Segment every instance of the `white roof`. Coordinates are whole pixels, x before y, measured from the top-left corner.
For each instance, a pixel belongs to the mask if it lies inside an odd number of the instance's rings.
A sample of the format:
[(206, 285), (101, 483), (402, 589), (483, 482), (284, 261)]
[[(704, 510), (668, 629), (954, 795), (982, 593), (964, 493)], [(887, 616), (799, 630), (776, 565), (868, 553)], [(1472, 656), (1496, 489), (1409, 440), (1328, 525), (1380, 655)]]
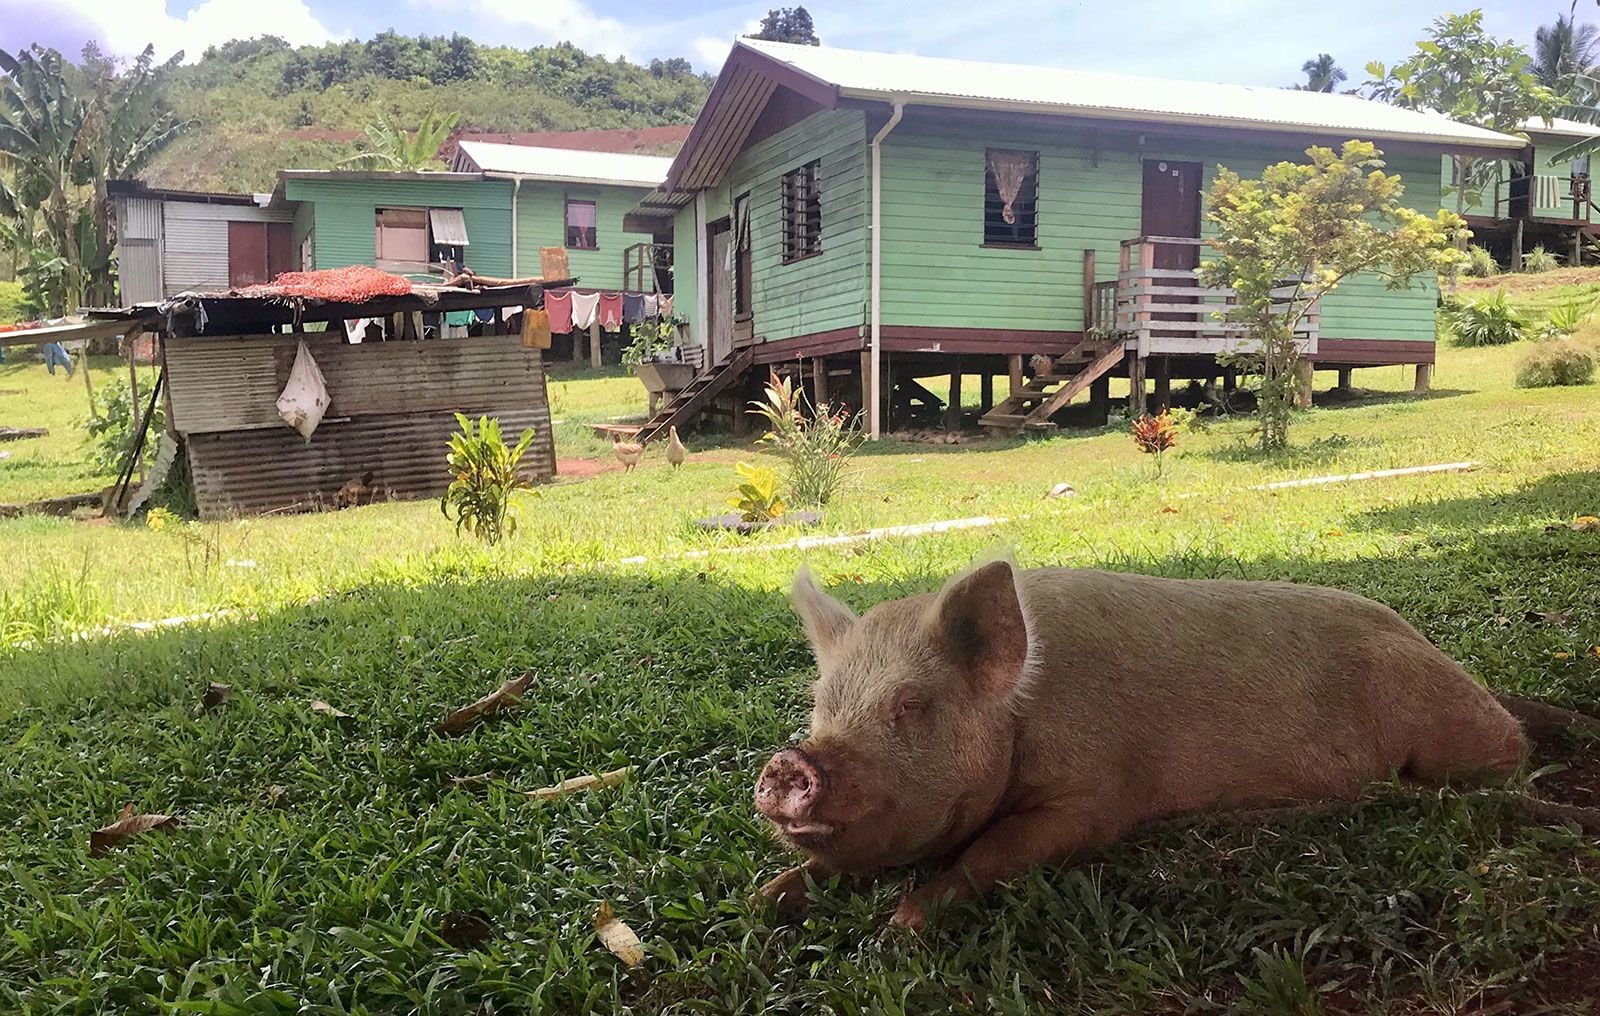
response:
[(1087, 71), (870, 52), (742, 39), (736, 43), (788, 65), (796, 71), (837, 87), (843, 97), (888, 100), (980, 109), (1005, 109), (1180, 124), (1289, 131), (1514, 149), (1524, 147), (1523, 139), (1451, 121), (1439, 113), (1410, 110), (1353, 96), (1244, 85), (1180, 81)]
[(1563, 118), (1555, 117), (1547, 124), (1543, 119), (1536, 119), (1525, 123), (1522, 129), (1528, 132), (1561, 135), (1572, 135), (1582, 137), (1600, 137), (1600, 125), (1587, 123)]
[(463, 140), (458, 146), (483, 172), (550, 181), (626, 185), (655, 188), (664, 182), (673, 159), (664, 157), (469, 141)]

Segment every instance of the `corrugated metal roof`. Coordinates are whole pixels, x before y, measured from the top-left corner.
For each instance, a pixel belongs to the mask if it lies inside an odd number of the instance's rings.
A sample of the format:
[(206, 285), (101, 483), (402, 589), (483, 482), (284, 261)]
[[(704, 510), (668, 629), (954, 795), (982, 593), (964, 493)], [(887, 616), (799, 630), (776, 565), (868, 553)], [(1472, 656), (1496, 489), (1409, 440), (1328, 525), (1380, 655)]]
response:
[(458, 148), (480, 171), (543, 180), (652, 187), (662, 184), (673, 159), (664, 157), (461, 141)]
[(1564, 118), (1557, 117), (1551, 119), (1548, 124), (1542, 120), (1535, 120), (1527, 122), (1522, 129), (1528, 132), (1561, 135), (1571, 135), (1581, 137), (1600, 137), (1600, 125), (1586, 123)]
[(466, 246), (470, 243), (462, 209), (442, 208), (430, 208), (429, 213), (429, 220), (433, 243), (437, 245)]
[(1244, 85), (1181, 81), (1055, 68), (870, 52), (742, 39), (735, 44), (780, 62), (801, 74), (837, 87), (841, 96), (969, 108), (1029, 111), (1163, 123), (1286, 131), (1512, 149), (1524, 147), (1523, 139), (1454, 122), (1441, 114), (1410, 110), (1353, 96)]

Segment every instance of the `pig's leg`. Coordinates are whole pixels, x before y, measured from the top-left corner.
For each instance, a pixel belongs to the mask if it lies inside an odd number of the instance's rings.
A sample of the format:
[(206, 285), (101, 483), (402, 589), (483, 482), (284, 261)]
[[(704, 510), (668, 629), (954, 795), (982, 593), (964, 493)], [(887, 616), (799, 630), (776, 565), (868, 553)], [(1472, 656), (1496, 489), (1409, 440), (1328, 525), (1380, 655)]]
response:
[(752, 904), (769, 903), (781, 914), (787, 916), (802, 916), (809, 910), (809, 901), (807, 897), (807, 876), (815, 883), (830, 878), (837, 873), (818, 860), (813, 858), (780, 874), (762, 886), (752, 898)]
[(891, 921), (896, 925), (918, 932), (925, 925), (928, 906), (942, 902), (960, 902), (974, 899), (1001, 883), (1021, 876), (1037, 865), (1058, 862), (1076, 853), (1109, 845), (1127, 830), (1107, 828), (1101, 813), (1099, 823), (1090, 816), (1096, 814), (1081, 807), (1036, 809), (1008, 816), (992, 825), (967, 847), (955, 864), (922, 887), (904, 895)]

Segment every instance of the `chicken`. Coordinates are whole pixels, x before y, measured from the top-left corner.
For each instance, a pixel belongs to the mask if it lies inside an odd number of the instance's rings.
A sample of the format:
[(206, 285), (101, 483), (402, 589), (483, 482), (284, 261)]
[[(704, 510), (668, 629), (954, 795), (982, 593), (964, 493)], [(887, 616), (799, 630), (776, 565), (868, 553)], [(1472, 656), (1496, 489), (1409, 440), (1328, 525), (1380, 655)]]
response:
[(371, 502), (374, 494), (372, 484), (375, 472), (368, 470), (359, 479), (353, 478), (347, 481), (334, 495), (334, 506), (341, 509)]
[(1036, 354), (1030, 357), (1029, 364), (1036, 376), (1047, 377), (1053, 375), (1054, 362), (1051, 357), (1041, 354)]
[(665, 457), (674, 469), (680, 466), (686, 461), (687, 451), (680, 439), (675, 425), (670, 425), (669, 430), (669, 441)]
[(620, 434), (613, 432), (611, 436), (614, 455), (623, 465), (625, 471), (630, 471), (642, 460), (644, 453), (644, 445), (634, 441), (623, 441)]

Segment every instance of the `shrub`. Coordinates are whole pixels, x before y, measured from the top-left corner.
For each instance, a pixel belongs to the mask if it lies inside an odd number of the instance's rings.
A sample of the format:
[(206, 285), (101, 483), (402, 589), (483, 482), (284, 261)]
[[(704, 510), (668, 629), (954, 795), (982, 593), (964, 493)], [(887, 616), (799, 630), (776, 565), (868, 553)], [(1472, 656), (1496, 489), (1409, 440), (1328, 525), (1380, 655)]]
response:
[[(139, 404), (135, 406), (130, 383), (124, 377), (99, 386), (93, 395), (96, 413), (82, 424), (90, 439), (90, 458), (94, 465), (103, 472), (117, 472), (121, 467), (136, 438), (139, 419), (148, 405), (149, 387), (141, 389)], [(164, 429), (164, 400), (158, 399), (141, 457), (149, 460)]]
[(1455, 337), (1455, 344), (1470, 347), (1503, 345), (1522, 340), (1528, 322), (1519, 311), (1510, 305), (1504, 290), (1497, 290), (1493, 295), (1466, 302), (1448, 313), (1448, 323)]
[(622, 363), (627, 366), (636, 366), (672, 349), (676, 333), (676, 327), (669, 321), (663, 320), (656, 322), (649, 321), (637, 323), (631, 326), (632, 341), (622, 352)]
[(780, 517), (785, 513), (786, 507), (779, 494), (776, 472), (769, 467), (751, 465), (740, 461), (735, 468), (741, 479), (734, 496), (730, 498), (728, 504), (739, 512), (742, 521), (750, 523), (764, 523)]
[(1527, 273), (1537, 274), (1555, 270), (1560, 267), (1560, 261), (1556, 256), (1547, 251), (1541, 243), (1523, 256), (1523, 270)]
[(790, 380), (773, 377), (766, 386), (764, 400), (751, 402), (751, 412), (765, 418), (771, 430), (761, 439), (776, 446), (788, 466), (787, 490), (797, 504), (808, 506), (824, 506), (832, 500), (843, 481), (848, 459), (861, 441), (859, 419), (842, 407), (835, 408), (825, 403), (810, 408), (803, 393)]
[(1155, 456), (1157, 477), (1161, 475), (1165, 451), (1176, 445), (1177, 427), (1168, 411), (1164, 410), (1159, 416), (1145, 415), (1133, 422), (1132, 431), (1135, 443), (1141, 452)]
[(1595, 358), (1589, 350), (1570, 340), (1562, 339), (1539, 345), (1526, 356), (1519, 365), (1516, 376), (1516, 386), (1523, 388), (1585, 385), (1592, 382), (1595, 372)]
[(1594, 301), (1574, 296), (1563, 301), (1551, 309), (1536, 338), (1543, 340), (1559, 339), (1570, 335), (1578, 330), (1594, 309)]
[(455, 477), (440, 501), (441, 512), (448, 518), (454, 517), (457, 534), (464, 528), (490, 546), (515, 531), (516, 521), (511, 502), (513, 493), (530, 485), (518, 474), (518, 466), (534, 435), (532, 428), (524, 430), (515, 446), (507, 446), (501, 436), (499, 421), (495, 418), (482, 416), (475, 422), (462, 414), (455, 413), (460, 431), (450, 437), (447, 464)]
[(1474, 245), (1468, 248), (1468, 262), (1465, 268), (1465, 274), (1473, 277), (1484, 278), (1491, 277), (1499, 273), (1499, 268), (1492, 254), (1484, 247)]

